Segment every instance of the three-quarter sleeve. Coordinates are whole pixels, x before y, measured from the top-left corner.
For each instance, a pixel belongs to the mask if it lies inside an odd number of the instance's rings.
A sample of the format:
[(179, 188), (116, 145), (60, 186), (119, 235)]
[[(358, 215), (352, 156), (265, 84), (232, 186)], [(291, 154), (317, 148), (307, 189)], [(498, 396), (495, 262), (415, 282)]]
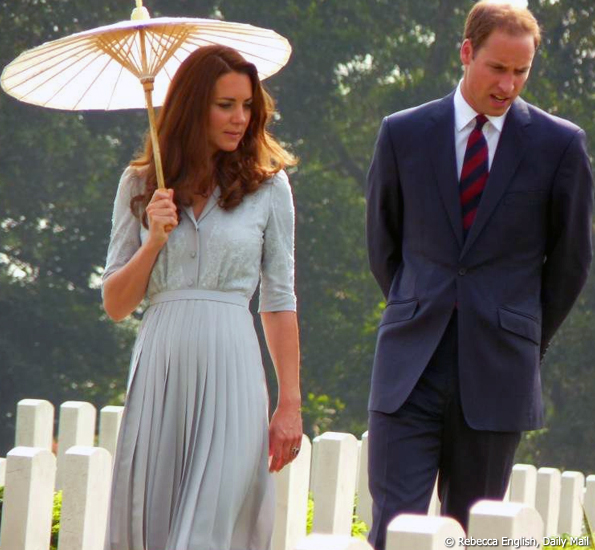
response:
[(260, 303), (259, 312), (264, 312), (296, 310), (296, 298), (294, 290), (294, 234), (295, 216), (291, 188), (285, 171), (281, 171), (272, 179), (270, 191), (270, 206), (268, 220), (264, 233), (263, 253), (261, 267)]
[(130, 206), (131, 199), (142, 192), (142, 186), (137, 173), (133, 168), (128, 167), (124, 172), (120, 180), (115, 200), (112, 221), (112, 227), (105, 268), (102, 277), (102, 287), (108, 277), (126, 264), (141, 246), (140, 232), (141, 228), (141, 221), (132, 212)]

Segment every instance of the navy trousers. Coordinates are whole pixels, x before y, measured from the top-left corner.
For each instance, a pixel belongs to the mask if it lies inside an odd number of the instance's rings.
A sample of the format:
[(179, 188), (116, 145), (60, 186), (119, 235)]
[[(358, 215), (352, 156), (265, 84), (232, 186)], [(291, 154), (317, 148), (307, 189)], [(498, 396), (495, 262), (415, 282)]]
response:
[(475, 430), (467, 425), (461, 408), (458, 379), (458, 342), (457, 315), (455, 311), (433, 356), (407, 400), (396, 412), (389, 414), (371, 411), (369, 418), (369, 482), (373, 503), (373, 522), (368, 541), (377, 550), (384, 550), (387, 526), (394, 517), (401, 513), (427, 513), (435, 481), (438, 474), (438, 493), (441, 504), (441, 515), (453, 517), (467, 530), (469, 509), (475, 502), (484, 498), (501, 499), (505, 493), (513, 464), (514, 455), (520, 439), (520, 432), (498, 432)]

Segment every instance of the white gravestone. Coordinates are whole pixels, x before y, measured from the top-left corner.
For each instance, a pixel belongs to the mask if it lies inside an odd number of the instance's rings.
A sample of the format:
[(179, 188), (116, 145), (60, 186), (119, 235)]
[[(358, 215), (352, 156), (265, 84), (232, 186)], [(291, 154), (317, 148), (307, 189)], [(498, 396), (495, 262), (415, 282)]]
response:
[(559, 534), (567, 533), (573, 536), (580, 536), (582, 531), (582, 523), (583, 515), (582, 510), (584, 479), (584, 475), (579, 472), (567, 471), (562, 474), (560, 500), (560, 510), (558, 528)]
[(352, 537), (345, 535), (311, 534), (311, 535), (299, 541), (293, 550), (374, 550), (365, 540)]
[(316, 456), (314, 486), (312, 490), (314, 503), (313, 532), (329, 534), (350, 535), (352, 522), (356, 482), (357, 452), (357, 440), (352, 434), (328, 432), (320, 436)]
[(560, 506), (561, 482), (561, 473), (559, 469), (543, 467), (538, 469), (537, 473), (536, 488), (536, 502), (535, 507), (542, 517), (544, 524), (544, 536), (554, 536), (559, 534), (558, 529), (558, 522)]
[(101, 409), (100, 413), (99, 446), (109, 451), (113, 459), (115, 456), (120, 426), (122, 418), (124, 407), (120, 406), (106, 406)]
[(111, 482), (112, 459), (110, 453), (105, 449), (98, 447), (73, 446), (67, 451), (64, 458), (64, 464), (68, 473), (63, 482), (63, 495), (58, 550), (103, 550), (107, 523), (107, 516)]
[(57, 489), (62, 489), (64, 477), (66, 474), (64, 467), (64, 459), (66, 451), (73, 446), (94, 446), (96, 415), (96, 409), (92, 404), (85, 402), (70, 401), (62, 403), (60, 409), (58, 445), (57, 470), (56, 485)]
[(498, 550), (510, 550), (511, 545), (510, 541), (519, 541), (511, 546), (527, 547), (538, 547), (543, 537), (543, 521), (537, 510), (522, 503), (483, 500), (474, 505), (470, 511), (469, 528), (467, 538), (472, 541), (467, 546), (478, 546), (472, 543), (473, 539), (480, 540), (490, 540), (496, 544), (490, 544), (490, 548), (494, 548)]
[(15, 446), (37, 447), (52, 450), (53, 436), (54, 408), (52, 404), (46, 400), (32, 399), (24, 399), (18, 402), (17, 407), (15, 438)]
[(370, 529), (372, 522), (372, 500), (368, 483), (368, 432), (366, 431), (362, 436), (359, 452), (357, 479), (357, 500), (356, 513), (360, 520), (364, 521)]
[(511, 477), (509, 501), (514, 502), (527, 504), (527, 505), (535, 508), (537, 470), (533, 465), (521, 464), (516, 464), (513, 468)]
[(49, 548), (50, 543), (56, 459), (50, 450), (34, 447), (16, 447), (8, 453), (6, 467), (6, 481), (2, 514), (2, 524), (0, 530), (0, 547), (4, 550), (37, 550)]
[(585, 513), (586, 513), (591, 529), (595, 529), (595, 475), (589, 475), (586, 479), (586, 486), (584, 500)]
[(449, 548), (457, 548), (459, 539), (465, 536), (464, 530), (458, 522), (452, 518), (411, 514), (400, 514), (390, 522), (387, 531), (386, 550), (445, 550)]
[(279, 472), (274, 475), (276, 490), (276, 509), (272, 545), (275, 550), (293, 550), (296, 542), (306, 536), (306, 527), (311, 453), (312, 445), (305, 434), (302, 438), (301, 449), (296, 459), (286, 466)]

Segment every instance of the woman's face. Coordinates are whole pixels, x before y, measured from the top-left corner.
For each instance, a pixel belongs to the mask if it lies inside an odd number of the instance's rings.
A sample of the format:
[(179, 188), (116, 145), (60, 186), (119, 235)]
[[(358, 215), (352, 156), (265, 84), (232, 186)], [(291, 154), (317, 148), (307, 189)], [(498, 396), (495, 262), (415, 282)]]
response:
[(237, 148), (250, 122), (252, 105), (252, 86), (249, 76), (243, 73), (231, 72), (222, 76), (216, 81), (213, 98), (210, 108), (208, 131), (208, 141), (212, 155), (221, 150), (231, 152)]

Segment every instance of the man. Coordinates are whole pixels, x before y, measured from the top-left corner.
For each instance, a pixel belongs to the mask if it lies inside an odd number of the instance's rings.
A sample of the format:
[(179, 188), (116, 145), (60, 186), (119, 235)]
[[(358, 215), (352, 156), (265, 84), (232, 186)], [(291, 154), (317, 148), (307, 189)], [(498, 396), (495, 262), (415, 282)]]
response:
[(456, 91), (443, 99), (390, 115), (383, 121), (369, 173), (367, 196), (367, 236), (371, 269), (388, 302), (379, 328), (369, 405), (369, 477), (374, 506), (370, 541), (377, 550), (384, 550), (387, 524), (400, 512), (426, 513), (437, 472), (442, 513), (456, 518), (466, 529), (469, 507), (479, 499), (504, 497), (521, 431), (542, 427), (540, 363), (550, 340), (570, 310), (586, 280), (591, 259), (592, 179), (583, 130), (569, 122), (549, 115), (519, 98), (541, 39), (538, 24), (527, 9), (481, 1), (470, 11), (460, 52), (465, 74)]

